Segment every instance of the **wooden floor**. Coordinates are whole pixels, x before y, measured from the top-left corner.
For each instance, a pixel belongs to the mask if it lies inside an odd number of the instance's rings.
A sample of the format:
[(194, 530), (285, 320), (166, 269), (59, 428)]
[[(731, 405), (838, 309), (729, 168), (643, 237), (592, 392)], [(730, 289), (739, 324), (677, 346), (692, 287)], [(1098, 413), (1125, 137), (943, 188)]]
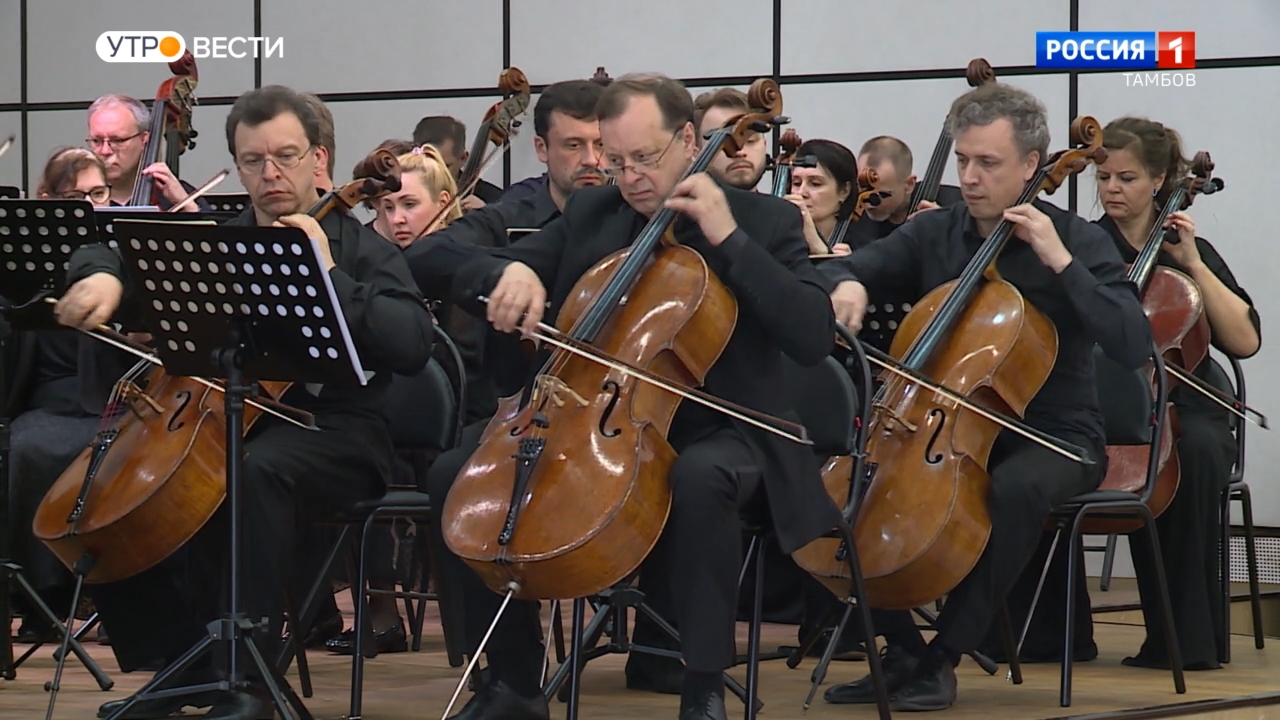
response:
[[(1094, 662), (1076, 664), (1072, 707), (1063, 709), (1058, 703), (1058, 664), (1024, 666), (1024, 683), (1017, 687), (1006, 680), (1003, 665), (996, 676), (988, 676), (967, 657), (958, 669), (959, 700), (951, 710), (935, 716), (950, 720), (1059, 718), (1200, 701), (1280, 692), (1280, 639), (1256, 651), (1250, 636), (1233, 637), (1233, 662), (1220, 670), (1187, 674), (1187, 694), (1175, 695), (1170, 672), (1123, 667), (1119, 661), (1136, 651), (1142, 639), (1142, 627), (1132, 625), (1134, 612), (1115, 615), (1098, 614), (1095, 635), (1101, 654)], [(366, 664), (364, 717), (373, 720), (440, 718), (462, 670), (448, 666), (438, 622), (431, 606), (422, 651), (379, 656)], [(625, 690), (622, 668), (626, 658), (618, 654), (591, 662), (583, 676), (582, 719), (675, 718), (679, 698)], [(55, 718), (93, 718), (100, 702), (123, 697), (140, 686), (148, 677), (119, 673), (109, 648), (92, 643), (85, 645), (117, 684), (110, 692), (100, 692), (82, 666), (69, 662), (57, 702)], [(18, 679), (0, 683), (0, 719), (44, 718), (49, 696), (42, 686), (53, 677), (52, 648), (45, 646), (18, 670)], [(761, 696), (765, 704), (759, 718), (800, 718), (814, 660), (792, 671), (779, 659), (762, 664)], [(350, 660), (316, 651), (309, 653), (316, 694), (305, 703), (317, 719), (346, 717), (349, 702)], [(1221, 720), (1280, 718), (1280, 704), (1180, 715)], [(825, 705), (820, 692), (805, 718), (876, 718), (875, 708)], [(838, 662), (833, 664), (826, 684), (851, 681), (866, 674), (865, 662)], [(763, 634), (765, 650), (796, 642), (794, 626), (766, 626)], [(730, 717), (742, 717), (743, 706), (730, 696)], [(564, 717), (564, 704), (553, 703), (553, 717)], [(1123, 591), (1107, 596), (1107, 602), (1124, 602)], [(731, 673), (741, 680), (745, 674), (738, 668)], [(297, 688), (295, 671), (289, 677)], [(460, 704), (470, 696), (464, 691)]]

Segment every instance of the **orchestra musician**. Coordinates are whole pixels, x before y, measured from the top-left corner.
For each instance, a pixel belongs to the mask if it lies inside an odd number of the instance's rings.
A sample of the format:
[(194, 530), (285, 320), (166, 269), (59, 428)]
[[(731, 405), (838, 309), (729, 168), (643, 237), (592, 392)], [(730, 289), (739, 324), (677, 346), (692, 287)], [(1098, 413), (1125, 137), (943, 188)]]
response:
[[(150, 135), (151, 111), (137, 99), (122, 94), (109, 94), (97, 98), (90, 106), (87, 113), (88, 135), (86, 142), (91, 150), (102, 159), (106, 168), (106, 179), (110, 189), (110, 200), (113, 205), (128, 205), (140, 175), (151, 176), (161, 195), (160, 208), (166, 209), (185, 199), (196, 188), (175, 177), (170, 168), (163, 162), (150, 163), (139, 172), (143, 152)], [(194, 212), (201, 209), (196, 202), (183, 207), (183, 211)]]
[[(818, 265), (838, 285), (831, 296), (839, 320), (856, 331), (862, 321), (870, 287), (890, 287), (913, 294), (916, 300), (940, 285), (957, 278), (981, 243), (1003, 220), (1015, 225), (1015, 238), (997, 259), (998, 272), (1056, 326), (1059, 347), (1051, 374), (1024, 414), (1026, 425), (1085, 449), (1096, 464), (1078, 463), (1007, 432), (1000, 435), (988, 464), (990, 538), (976, 566), (948, 596), (937, 621), (938, 633), (927, 645), (907, 611), (876, 612), (875, 624), (887, 645), (883, 667), (894, 709), (923, 711), (949, 708), (956, 700), (955, 664), (981, 642), (1001, 602), (1034, 551), (1052, 507), (1070, 497), (1097, 488), (1105, 468), (1105, 437), (1096, 395), (1092, 353), (1096, 344), (1121, 365), (1137, 369), (1150, 357), (1151, 330), (1118, 252), (1103, 230), (1044, 201), (1012, 206), (1046, 157), (1050, 137), (1044, 104), (1023, 90), (994, 82), (970, 91), (953, 102), (949, 116), (964, 204), (919, 214), (886, 237), (845, 256)], [(875, 703), (874, 686), (869, 678), (828, 689), (825, 698), (832, 703)]]
[[(1196, 391), (1179, 384), (1169, 390), (1179, 426), (1176, 448), (1181, 472), (1178, 488), (1166, 510), (1156, 519), (1176, 633), (1185, 670), (1217, 669), (1226, 638), (1221, 621), (1223, 599), (1218, 587), (1220, 506), (1221, 494), (1228, 482), (1237, 449), (1228, 411)], [(1096, 169), (1098, 196), (1105, 214), (1095, 223), (1108, 232), (1126, 263), (1134, 261), (1150, 236), (1157, 216), (1188, 169), (1180, 136), (1174, 129), (1144, 118), (1122, 117), (1104, 127), (1104, 147), (1108, 148), (1107, 161)], [(1241, 287), (1219, 252), (1206, 240), (1196, 235), (1195, 222), (1186, 211), (1173, 212), (1167, 225), (1180, 242), (1164, 242), (1157, 263), (1188, 274), (1199, 287), (1214, 346), (1229, 356), (1248, 359), (1260, 350), (1260, 318), (1248, 293)], [(1061, 657), (1064, 591), (1042, 593), (1021, 654), (1033, 659)], [(1136, 531), (1128, 536), (1142, 607), (1156, 608), (1158, 595), (1152, 550), (1145, 533)], [(1147, 635), (1137, 655), (1123, 659), (1124, 665), (1168, 669), (1170, 660), (1157, 612), (1143, 612)], [(1092, 640), (1089, 599), (1082, 582), (1076, 597), (1077, 625), (1074, 653), (1097, 653)], [(1019, 579), (1023, 607), (1010, 607), (1011, 616), (1024, 618), (1039, 574), (1039, 565)], [(1045, 586), (1065, 587), (1065, 552), (1059, 552)], [(1206, 358), (1191, 373), (1213, 385), (1212, 358)]]
[(791, 193), (785, 198), (801, 209), (804, 220), (804, 235), (811, 254), (822, 255), (831, 253), (847, 254), (851, 248), (842, 240), (832, 247), (828, 246), (840, 221), (853, 212), (857, 197), (858, 164), (852, 152), (842, 144), (827, 139), (815, 139), (804, 142), (796, 152), (796, 157), (813, 157), (817, 164), (813, 167), (796, 166), (792, 171)]
[[(713, 177), (730, 186), (744, 190), (755, 190), (767, 168), (768, 144), (764, 134), (753, 133), (750, 139), (740, 151), (731, 156), (719, 152), (707, 170)], [(698, 129), (699, 145), (704, 141), (708, 133), (725, 126), (738, 116), (751, 111), (746, 94), (737, 88), (727, 87), (700, 94), (695, 100), (695, 125)]]
[[(298, 93), (280, 86), (269, 86), (240, 95), (225, 122), (228, 147), (253, 205), (231, 224), (298, 227), (318, 244), (364, 368), (375, 371), (367, 386), (352, 388), (294, 386), (281, 400), (286, 404), (313, 413), (319, 432), (262, 417), (246, 436), (242, 494), (244, 547), (244, 605), (248, 618), (268, 618), (268, 628), (257, 637), (266, 658), (279, 654), (284, 591), (292, 575), (289, 561), (301, 526), (314, 517), (340, 512), (359, 501), (380, 495), (391, 478), (394, 457), (384, 409), (392, 373), (418, 373), (431, 356), (433, 324), (396, 248), (344, 213), (330, 213), (319, 222), (305, 213), (316, 201), (314, 178), (328, 152), (320, 143), (320, 124), (313, 109)], [(94, 586), (94, 597), (104, 621), (110, 625), (115, 653), (123, 671), (137, 670), (140, 661), (159, 656), (169, 663), (206, 635), (205, 624), (220, 613), (188, 584), (183, 598), (182, 581), (168, 561), (128, 580)], [(67, 276), (72, 285), (55, 309), (60, 323), (88, 330), (114, 316), (129, 282), (119, 256), (105, 246), (87, 246), (76, 253)], [(186, 706), (214, 707), (207, 718), (256, 718), (273, 711), (257, 693), (209, 693), (184, 697), (151, 699), (136, 704), (128, 717), (163, 717)], [(187, 545), (196, 572), (219, 567), (226, 544), (221, 522), (211, 522)], [(211, 665), (199, 661), (174, 680), (179, 686), (205, 682), (217, 672)], [(125, 701), (105, 703), (99, 714), (105, 716)]]
[(336, 160), (336, 141), (334, 119), (332, 114), (325, 103), (314, 93), (305, 92), (300, 94), (313, 109), (319, 122), (320, 130), (320, 136), (319, 145), (326, 149), (326, 159), (322, 167), (318, 165), (316, 177), (314, 183), (319, 195), (334, 189), (334, 167)]
[[(437, 148), (446, 161), (451, 172), (457, 179), (470, 154), (467, 148), (466, 125), (455, 118), (448, 116), (429, 116), (421, 119), (413, 131), (413, 143), (418, 146), (429, 144)], [(461, 200), (463, 211), (468, 211), (499, 200), (503, 193), (502, 189), (484, 179), (480, 179), (471, 194)]]
[[(799, 213), (773, 197), (723, 187), (703, 172), (681, 181), (697, 151), (692, 99), (682, 83), (660, 75), (624, 75), (605, 88), (596, 109), (608, 170), (617, 186), (577, 191), (559, 219), (510, 247), (485, 254), (474, 252), (472, 261), (450, 276), (432, 278), (414, 265), (415, 277), (452, 290), (458, 303), (486, 316), (500, 332), (532, 328), (542, 319), (552, 322), (578, 276), (607, 255), (626, 247), (664, 203), (684, 216), (674, 225), (678, 242), (700, 253), (739, 301), (737, 323), (732, 339), (706, 378), (705, 391), (770, 413), (794, 418), (783, 390), (782, 353), (802, 364), (815, 364), (831, 353), (835, 329), (827, 285), (809, 260)], [(674, 495), (664, 534), (641, 572), (666, 578), (681, 636), (685, 668), (680, 719), (725, 718), (722, 672), (734, 663), (738, 572), (743, 554), (741, 513), (769, 515), (786, 553), (825, 532), (837, 518), (837, 510), (824, 493), (809, 448), (734, 423), (718, 413), (687, 403), (680, 406), (668, 437), (679, 454), (669, 478)], [(491, 678), (455, 718), (549, 718), (549, 707), (539, 690), (542, 650), (536, 602), (512, 600), (486, 647)], [(469, 645), (479, 640), (501, 602), (468, 567), (457, 571), (465, 580)], [(441, 456), (429, 472), (429, 494), (442, 500), (479, 440), (474, 432), (461, 447)], [(475, 298), (490, 297), (487, 308)]]
[[(570, 194), (579, 186), (604, 184), (599, 169), (600, 142), (598, 124), (595, 120), (595, 105), (603, 88), (599, 83), (583, 80), (569, 80), (550, 85), (540, 95), (534, 109), (534, 146), (537, 157), (548, 168), (545, 173), (512, 184), (500, 198), (504, 202), (544, 192), (548, 193), (557, 210), (561, 210)], [(522, 227), (538, 227), (545, 222), (518, 223)]]
[(400, 190), (377, 199), (378, 215), (386, 227), (377, 228), (381, 235), (403, 249), (424, 236), (442, 228), (463, 215), (459, 204), (454, 202), (458, 192), (456, 184), (440, 152), (430, 144), (414, 147), (398, 156), (402, 173)]
[[(9, 375), (3, 385), (9, 389), (1, 416), (14, 419), (10, 425), (8, 476), (10, 504), (7, 521), (14, 542), (12, 556), (41, 598), (60, 616), (70, 609), (75, 578), (49, 550), (30, 533), (38, 505), (51, 486), (94, 437), (114, 383), (136, 361), (133, 356), (75, 332), (42, 331), (16, 333), (5, 339), (6, 369)], [(88, 149), (69, 146), (55, 151), (47, 160), (35, 193), (41, 199), (88, 200), (93, 206), (104, 207), (111, 201), (104, 162)], [(24, 618), (17, 635), (19, 642), (56, 641), (58, 637), (52, 625), (32, 607), (25, 607), (25, 595), (15, 597)]]

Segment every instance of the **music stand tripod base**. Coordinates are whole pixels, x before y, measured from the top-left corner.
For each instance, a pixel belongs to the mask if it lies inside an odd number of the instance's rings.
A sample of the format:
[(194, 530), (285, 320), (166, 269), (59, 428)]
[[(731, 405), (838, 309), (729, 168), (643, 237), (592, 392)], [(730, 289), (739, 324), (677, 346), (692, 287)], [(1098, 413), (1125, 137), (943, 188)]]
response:
[[(115, 220), (115, 234), (167, 375), (225, 378), (227, 500), (230, 516), (230, 590), (227, 614), (208, 624), (208, 635), (149, 682), (109, 719), (124, 717), (135, 703), (145, 699), (185, 696), (215, 690), (243, 690), (247, 685), (238, 650), (247, 651), (281, 718), (313, 718), (274, 664), (267, 662), (253, 637), (262, 624), (248, 620), (241, 609), (241, 489), (243, 466), (244, 404), (256, 380), (353, 386), (367, 383), (328, 272), (324, 270), (318, 248), (297, 228), (209, 226)], [(226, 681), (170, 689), (159, 689), (217, 643), (223, 643), (228, 670)]]

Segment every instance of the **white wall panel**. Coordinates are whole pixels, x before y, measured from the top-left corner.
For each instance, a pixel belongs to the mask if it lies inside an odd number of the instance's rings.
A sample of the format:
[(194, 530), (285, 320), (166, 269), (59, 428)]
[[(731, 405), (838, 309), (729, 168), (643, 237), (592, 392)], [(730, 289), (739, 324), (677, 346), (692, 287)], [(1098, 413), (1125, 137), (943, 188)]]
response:
[(1196, 31), (1196, 58), (1224, 58), (1280, 55), (1280, 4), (1272, 0), (1232, 0), (1228, 3), (1203, 2), (1199, 0), (1126, 0), (1122, 3), (1111, 0), (1080, 0), (1080, 30), (1171, 31)]
[[(19, 112), (0, 112), (0, 143), (11, 134), (15, 136), (14, 144), (0, 159), (0, 185), (22, 187), (22, 142), (20, 128), (21, 117)], [(32, 177), (33, 185), (36, 178)]]
[(767, 0), (703, 0), (699, 2), (600, 2), (596, 0), (521, 0), (511, 3), (512, 20), (511, 63), (525, 71), (533, 83), (541, 85), (572, 78), (588, 78), (602, 65), (615, 78), (625, 73), (655, 71), (680, 78), (743, 75), (767, 75), (771, 73), (772, 3)]
[(1068, 3), (1064, 0), (1049, 2), (1011, 3), (1006, 0), (969, 0), (965, 2), (943, 2), (939, 0), (896, 0), (890, 3), (841, 0), (807, 0), (783, 3), (781, 44), (783, 75), (966, 67), (971, 58), (984, 57), (993, 65), (1035, 65), (1035, 31), (1069, 29)]
[(361, 92), (494, 86), (502, 67), (502, 12), (499, 0), (469, 0), (465, 2), (422, 2), (418, 0), (384, 0), (362, 4), (356, 9), (341, 3), (299, 3), (267, 0), (263, 2), (262, 23), (264, 36), (284, 38), (285, 57), (263, 61), (263, 83), (308, 88), (315, 92)]
[[(829, 84), (787, 85), (782, 87), (785, 112), (793, 121), (791, 125), (803, 140), (826, 138), (845, 144), (855, 153), (866, 140), (878, 135), (893, 135), (907, 143), (914, 156), (913, 173), (923, 176), (952, 102), (970, 88), (963, 78), (934, 80), (914, 80)], [(1046, 105), (1052, 134), (1051, 151), (1064, 148), (1068, 142), (1067, 90), (1068, 82), (1066, 75), (1050, 76), (1022, 76), (1005, 79), (1008, 84), (1031, 91)], [(944, 184), (957, 184), (954, 162), (948, 161), (943, 178)], [(1066, 188), (1046, 199), (1062, 207), (1067, 207)]]
[[(1122, 76), (1113, 74), (1081, 75), (1079, 107), (1104, 123), (1122, 115), (1138, 115), (1160, 121), (1179, 131), (1185, 141), (1184, 152), (1189, 157), (1199, 150), (1209, 151), (1216, 165), (1214, 173), (1226, 182), (1223, 192), (1198, 198), (1190, 210), (1199, 234), (1209, 240), (1220, 252), (1243, 288), (1250, 293), (1263, 321), (1263, 347), (1257, 356), (1245, 361), (1250, 405), (1273, 417), (1280, 413), (1280, 382), (1267, 370), (1280, 362), (1280, 349), (1266, 331), (1280, 315), (1280, 288), (1274, 280), (1280, 275), (1280, 254), (1276, 250), (1266, 199), (1275, 157), (1280, 157), (1280, 136), (1274, 121), (1280, 113), (1280, 68), (1195, 70), (1195, 88), (1128, 88)], [(1267, 432), (1250, 426), (1251, 441), (1247, 443), (1249, 471), (1247, 477), (1253, 491), (1255, 521), (1260, 525), (1280, 525), (1280, 489), (1265, 470), (1280, 464), (1280, 449)], [(1100, 215), (1092, 171), (1082, 174), (1080, 212), (1092, 218)]]
[(0, 0), (0, 103), (17, 103), (21, 101), (21, 80), (20, 69), (22, 48), (21, 43), (20, 4), (19, 0)]
[[(107, 93), (125, 93), (147, 101), (155, 97), (158, 86), (172, 74), (164, 63), (105, 63), (95, 52), (95, 43), (101, 32), (133, 30), (172, 31), (179, 33), (191, 44), (196, 36), (253, 36), (252, 0), (223, 0), (213, 3), (190, 0), (128, 0), (127, 4), (88, 5), (82, 0), (42, 0), (28, 3), (28, 92), (30, 102), (88, 101)], [(253, 58), (197, 59), (199, 75), (198, 96), (234, 96), (253, 86)]]

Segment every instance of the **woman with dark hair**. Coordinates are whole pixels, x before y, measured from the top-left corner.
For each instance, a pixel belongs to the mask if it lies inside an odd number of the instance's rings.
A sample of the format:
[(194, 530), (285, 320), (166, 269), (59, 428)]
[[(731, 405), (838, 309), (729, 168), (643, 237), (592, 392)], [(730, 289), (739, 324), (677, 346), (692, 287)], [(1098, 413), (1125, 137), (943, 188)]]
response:
[(812, 167), (797, 166), (792, 170), (791, 194), (785, 198), (798, 206), (804, 218), (804, 233), (811, 254), (848, 254), (848, 244), (840, 243), (835, 247), (827, 246), (838, 224), (853, 211), (857, 196), (856, 185), (858, 170), (855, 156), (846, 146), (830, 140), (815, 139), (804, 142), (795, 153), (797, 158), (812, 157), (817, 163)]

